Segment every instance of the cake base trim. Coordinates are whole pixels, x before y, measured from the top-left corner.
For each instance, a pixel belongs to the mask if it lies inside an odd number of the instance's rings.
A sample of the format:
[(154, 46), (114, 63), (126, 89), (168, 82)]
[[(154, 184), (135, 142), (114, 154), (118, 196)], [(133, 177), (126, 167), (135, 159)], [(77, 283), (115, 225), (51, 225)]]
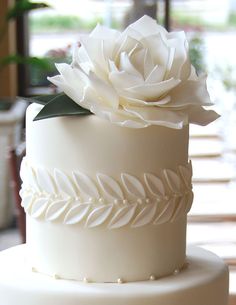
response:
[(117, 284), (99, 284), (55, 279), (37, 273), (33, 273), (27, 265), (26, 258), (26, 246), (22, 245), (4, 251), (0, 253), (0, 292), (2, 304), (13, 305), (17, 304), (32, 305), (105, 305), (169, 305), (227, 305), (228, 295), (228, 270), (224, 263), (215, 255), (207, 251), (200, 248), (192, 247), (188, 249), (187, 254), (189, 264), (188, 268), (177, 274), (160, 279), (141, 282)]

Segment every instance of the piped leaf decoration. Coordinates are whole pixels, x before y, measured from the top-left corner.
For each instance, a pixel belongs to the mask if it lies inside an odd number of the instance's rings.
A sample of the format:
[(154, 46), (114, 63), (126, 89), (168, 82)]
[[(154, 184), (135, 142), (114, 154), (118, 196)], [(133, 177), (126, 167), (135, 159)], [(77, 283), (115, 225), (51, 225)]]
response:
[(124, 207), (123, 207), (117, 211), (111, 220), (108, 226), (109, 229), (116, 229), (124, 226), (128, 224), (129, 224), (135, 213), (137, 205), (128, 205)]
[(120, 186), (119, 185), (114, 179), (104, 174), (99, 174), (101, 173), (97, 174), (97, 178), (100, 186), (105, 195), (108, 200), (112, 200), (117, 199), (121, 200), (124, 199), (124, 196)]
[(127, 192), (131, 195), (137, 198), (138, 199), (144, 199), (146, 196), (146, 194), (143, 186), (141, 182), (136, 178), (135, 177), (125, 173), (122, 173), (121, 176), (122, 181)]
[(170, 219), (171, 219), (176, 207), (176, 198), (171, 198), (166, 204), (166, 205), (162, 211), (159, 215), (154, 221), (155, 226), (156, 225), (159, 225), (170, 221)]
[(166, 181), (171, 191), (175, 193), (181, 193), (181, 181), (179, 177), (174, 171), (167, 169), (163, 170), (163, 172), (166, 179)]
[(149, 204), (145, 206), (135, 218), (133, 222), (132, 223), (131, 227), (137, 228), (138, 227), (139, 227), (152, 223), (154, 217), (156, 213), (157, 208), (157, 204)]
[(186, 206), (186, 196), (182, 196), (184, 197), (181, 197), (177, 200), (176, 205), (176, 210), (175, 210), (171, 219), (171, 222), (175, 221), (177, 219), (181, 216), (185, 214)]
[(31, 195), (25, 195), (27, 196), (23, 196), (22, 199), (22, 206), (25, 210), (25, 211), (29, 213), (31, 209), (32, 204), (34, 200), (33, 196)]
[(69, 205), (69, 202), (66, 200), (59, 200), (55, 201), (49, 205), (46, 211), (45, 220), (48, 221), (55, 221), (57, 219), (65, 212)]
[(32, 205), (31, 212), (31, 216), (34, 218), (38, 218), (42, 216), (46, 210), (48, 206), (49, 199), (45, 197), (43, 198), (37, 198)]
[[(21, 202), (21, 206), (24, 207), (24, 199), (27, 195), (26, 196), (27, 193), (25, 189), (26, 189), (24, 183), (23, 185), (22, 183), (21, 188), (19, 192), (19, 196), (21, 197), (22, 201)], [(28, 196), (32, 197), (32, 194), (31, 194)]]
[(188, 189), (192, 189), (191, 188), (192, 171), (191, 166), (189, 168), (189, 164), (188, 166), (184, 166), (180, 165), (179, 168), (180, 174), (185, 184), (185, 185)]
[(71, 197), (77, 197), (77, 194), (75, 189), (71, 181), (67, 175), (63, 172), (57, 169), (55, 169), (54, 172), (54, 176), (58, 190)]
[(40, 184), (39, 184), (37, 175), (37, 171), (30, 166), (27, 166), (27, 172), (28, 178), (27, 176), (28, 181), (27, 181), (29, 185), (31, 185), (36, 191), (40, 192), (41, 190)]
[(65, 94), (64, 93), (60, 93), (52, 96), (47, 98), (46, 100), (38, 99), (36, 97), (35, 102), (39, 102), (41, 104), (45, 102), (46, 104), (33, 120), (35, 121), (50, 118), (62, 116), (83, 115), (89, 115), (93, 114), (89, 110), (82, 107)]
[(85, 227), (91, 228), (96, 227), (102, 224), (107, 220), (110, 215), (112, 211), (113, 206), (111, 205), (104, 205), (106, 206), (97, 207), (99, 208), (94, 208), (92, 212), (89, 215), (86, 222)]
[(185, 213), (188, 213), (190, 210), (192, 206), (194, 195), (194, 194), (191, 190), (186, 196), (186, 208)]
[(43, 191), (47, 193), (52, 194), (56, 193), (56, 187), (51, 176), (45, 168), (37, 168), (36, 171), (37, 181), (40, 187), (39, 188)]
[[(187, 214), (191, 207), (193, 199), (193, 194), (191, 186), (191, 164), (178, 167), (178, 172), (173, 172), (170, 170), (163, 170), (162, 175), (158, 177), (150, 173), (144, 174), (144, 182), (128, 174), (121, 174), (121, 180), (117, 181), (110, 177), (104, 174), (98, 174), (94, 180), (85, 174), (78, 171), (72, 172), (68, 174), (56, 169), (55, 174), (51, 174), (47, 169), (41, 168), (34, 168), (26, 159), (22, 164), (22, 175), (23, 183), (20, 193), (25, 211), (34, 217), (50, 221), (59, 220), (66, 224), (71, 225), (82, 222), (88, 227), (95, 227), (106, 223), (106, 227), (113, 229), (128, 225), (133, 228), (143, 226), (147, 224), (160, 224), (172, 221), (182, 216)], [(106, 201), (110, 201), (110, 205), (105, 205)], [(140, 204), (129, 204), (136, 201)], [(147, 199), (146, 192), (150, 195)], [(127, 193), (130, 195), (126, 198)]]
[(146, 184), (149, 191), (152, 195), (160, 197), (165, 196), (165, 188), (163, 183), (160, 178), (152, 174), (146, 173), (144, 175), (144, 179)]
[(66, 213), (64, 220), (64, 224), (71, 225), (77, 224), (84, 220), (89, 211), (91, 207), (91, 204), (83, 204), (79, 203), (75, 205)]
[(32, 167), (27, 164), (27, 162), (25, 162), (21, 164), (21, 167), (20, 172), (22, 183), (23, 181), (24, 188), (30, 188), (35, 190), (36, 191), (40, 191), (40, 189), (37, 180), (35, 171)]
[(100, 199), (99, 198), (100, 196), (97, 188), (95, 184), (90, 177), (80, 172), (76, 171), (77, 172), (73, 172), (73, 176), (77, 187), (85, 199), (92, 198)]
[(191, 176), (192, 178), (193, 173), (192, 162), (190, 159), (187, 165), (188, 170), (189, 169)]

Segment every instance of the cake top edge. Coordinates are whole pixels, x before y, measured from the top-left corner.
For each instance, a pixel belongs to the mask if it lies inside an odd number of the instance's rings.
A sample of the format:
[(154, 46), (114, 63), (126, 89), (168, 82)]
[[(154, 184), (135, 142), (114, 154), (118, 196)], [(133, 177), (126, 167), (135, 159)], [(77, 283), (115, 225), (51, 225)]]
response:
[(152, 125), (156, 125), (179, 129), (190, 123), (201, 125), (206, 125), (217, 119), (219, 115), (213, 110), (207, 110), (203, 107), (212, 105), (206, 86), (206, 75), (198, 76), (189, 58), (189, 48), (185, 33), (181, 31), (175, 32), (168, 32), (153, 19), (145, 15), (121, 32), (98, 24), (90, 34), (80, 36), (80, 43), (75, 47), (71, 64), (62, 63), (56, 65), (59, 75), (47, 78), (63, 92), (61, 93), (44, 97), (35, 100), (44, 106), (35, 118), (37, 120), (56, 116), (75, 115), (89, 115), (93, 114), (105, 120), (123, 127), (142, 128)]

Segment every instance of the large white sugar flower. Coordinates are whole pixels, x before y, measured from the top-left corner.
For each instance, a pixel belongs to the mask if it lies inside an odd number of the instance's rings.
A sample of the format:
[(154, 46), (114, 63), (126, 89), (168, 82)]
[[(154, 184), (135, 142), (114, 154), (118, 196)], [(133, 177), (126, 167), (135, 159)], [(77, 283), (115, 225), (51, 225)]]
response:
[(121, 32), (99, 25), (88, 35), (81, 37), (81, 46), (74, 51), (72, 64), (59, 64), (55, 65), (61, 74), (48, 79), (56, 85), (78, 104), (100, 117), (119, 125), (136, 128), (145, 127), (151, 125), (160, 125), (175, 128), (182, 128), (184, 124), (193, 123), (205, 125), (216, 119), (218, 115), (212, 110), (207, 111), (202, 106), (212, 105), (206, 87), (206, 76), (198, 77), (189, 60), (188, 45), (184, 32), (168, 32), (149, 16), (144, 16), (121, 33)]

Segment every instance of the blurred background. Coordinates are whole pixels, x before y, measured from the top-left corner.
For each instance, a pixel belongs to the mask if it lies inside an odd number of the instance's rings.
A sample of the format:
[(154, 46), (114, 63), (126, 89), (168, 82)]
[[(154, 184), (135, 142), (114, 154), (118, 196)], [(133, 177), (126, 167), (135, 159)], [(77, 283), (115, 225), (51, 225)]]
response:
[(193, 179), (195, 198), (194, 204), (189, 216), (188, 243), (201, 246), (218, 254), (229, 264), (231, 272), (230, 296), (230, 304), (236, 304), (236, 110), (236, 0), (158, 0), (49, 0), (42, 2), (22, 0), (0, 0), (0, 164), (0, 250), (25, 241), (25, 217), (20, 205), (20, 199), (18, 192), (20, 187), (19, 168), (20, 161), (25, 152), (24, 133), (24, 117), (27, 103), (17, 96), (26, 97), (54, 93), (55, 89), (45, 77), (57, 74), (54, 66), (54, 62), (70, 62), (73, 46), (79, 42), (81, 34), (91, 31), (98, 23), (121, 30), (145, 14), (150, 15), (169, 30), (185, 30), (189, 41), (191, 61), (199, 74), (208, 73), (208, 88), (215, 107), (221, 115), (220, 119), (206, 127), (191, 126), (190, 135), (190, 157), (193, 163), (194, 175)]

